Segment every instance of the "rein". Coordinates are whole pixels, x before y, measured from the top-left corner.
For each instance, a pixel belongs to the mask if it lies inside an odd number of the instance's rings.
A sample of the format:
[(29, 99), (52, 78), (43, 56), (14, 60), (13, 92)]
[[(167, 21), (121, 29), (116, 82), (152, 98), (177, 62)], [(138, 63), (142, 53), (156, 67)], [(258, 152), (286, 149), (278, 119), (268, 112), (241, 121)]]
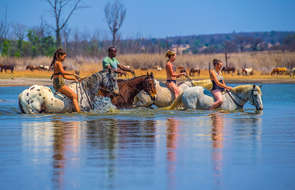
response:
[[(229, 95), (231, 99), (232, 99), (234, 103), (240, 107), (243, 107), (243, 105), (239, 104), (236, 99), (232, 96), (232, 92), (231, 92), (227, 90), (226, 91)], [(245, 102), (247, 101), (241, 98), (237, 95), (235, 96), (237, 97), (241, 100), (239, 101)]]

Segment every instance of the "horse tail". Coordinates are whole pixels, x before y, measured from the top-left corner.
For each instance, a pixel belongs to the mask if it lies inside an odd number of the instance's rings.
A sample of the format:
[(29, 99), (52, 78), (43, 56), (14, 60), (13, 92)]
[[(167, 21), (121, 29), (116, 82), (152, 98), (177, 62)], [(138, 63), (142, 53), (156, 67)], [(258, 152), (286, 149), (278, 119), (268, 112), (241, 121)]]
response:
[(166, 107), (160, 108), (160, 110), (172, 110), (179, 106), (182, 102), (183, 91), (180, 95), (179, 93), (179, 96), (173, 101), (171, 105)]

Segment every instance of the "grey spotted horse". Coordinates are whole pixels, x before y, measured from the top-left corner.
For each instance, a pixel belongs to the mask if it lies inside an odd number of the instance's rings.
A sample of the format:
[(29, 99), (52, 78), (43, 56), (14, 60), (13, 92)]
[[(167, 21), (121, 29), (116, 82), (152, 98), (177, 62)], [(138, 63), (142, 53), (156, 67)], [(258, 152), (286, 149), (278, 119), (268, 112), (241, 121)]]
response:
[[(73, 108), (73, 104), (70, 98), (58, 92), (53, 92), (50, 88), (45, 86), (34, 85), (19, 94), (18, 99), (19, 107), (22, 113), (29, 113), (27, 114), (35, 113), (59, 113), (72, 112)], [(79, 105), (80, 105), (81, 111), (89, 111), (94, 108), (95, 99), (100, 88), (115, 94), (118, 94), (119, 91), (117, 82), (115, 79), (115, 74), (110, 71), (100, 71), (84, 79), (80, 83), (75, 82), (69, 85), (72, 90), (77, 93)]]

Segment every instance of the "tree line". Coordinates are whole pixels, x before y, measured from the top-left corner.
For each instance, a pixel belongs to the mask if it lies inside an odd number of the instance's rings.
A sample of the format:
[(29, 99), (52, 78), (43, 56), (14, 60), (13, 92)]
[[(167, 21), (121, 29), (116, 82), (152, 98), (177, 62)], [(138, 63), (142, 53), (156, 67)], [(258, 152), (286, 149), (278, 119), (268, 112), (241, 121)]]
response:
[(174, 49), (180, 53), (184, 54), (213, 53), (223, 53), (254, 51), (276, 50), (287, 51), (295, 51), (295, 32), (278, 32), (274, 31), (268, 32), (258, 32), (219, 34), (204, 35), (184, 36), (160, 38), (145, 38), (139, 34), (131, 39), (121, 39), (119, 31), (126, 17), (127, 11), (123, 4), (119, 0), (115, 0), (106, 4), (104, 9), (106, 25), (107, 24), (111, 39), (105, 34), (100, 32), (84, 33), (72, 30), (68, 25), (73, 14), (83, 8), (87, 8), (81, 0), (44, 0), (50, 8), (52, 18), (55, 24), (51, 25), (47, 24), (45, 20), (41, 18), (39, 26), (29, 27), (19, 24), (11, 24), (7, 22), (7, 16), (6, 12), (0, 16), (0, 56), (23, 57), (52, 56), (57, 47), (63, 47), (70, 56), (100, 57), (106, 55), (106, 49), (110, 46), (115, 46), (119, 48), (120, 53), (162, 53), (168, 49)]

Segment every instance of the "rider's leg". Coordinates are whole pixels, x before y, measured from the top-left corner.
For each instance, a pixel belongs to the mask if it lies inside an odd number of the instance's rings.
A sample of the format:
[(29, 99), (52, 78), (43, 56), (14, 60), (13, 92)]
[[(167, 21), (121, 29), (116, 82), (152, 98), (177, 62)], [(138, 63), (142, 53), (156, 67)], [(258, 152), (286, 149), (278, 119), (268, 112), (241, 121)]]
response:
[(219, 107), (223, 103), (222, 96), (222, 92), (219, 90), (213, 90), (212, 93), (215, 99), (216, 100), (210, 108), (211, 109), (215, 109)]
[(64, 86), (59, 89), (59, 93), (60, 92), (68, 97), (72, 99), (74, 106), (76, 112), (80, 112), (80, 108), (78, 103), (78, 99), (76, 93), (75, 93), (68, 87), (64, 85)]
[(169, 89), (170, 89), (174, 92), (175, 98), (176, 99), (180, 93), (179, 89), (178, 88), (174, 82), (169, 82), (167, 85)]

